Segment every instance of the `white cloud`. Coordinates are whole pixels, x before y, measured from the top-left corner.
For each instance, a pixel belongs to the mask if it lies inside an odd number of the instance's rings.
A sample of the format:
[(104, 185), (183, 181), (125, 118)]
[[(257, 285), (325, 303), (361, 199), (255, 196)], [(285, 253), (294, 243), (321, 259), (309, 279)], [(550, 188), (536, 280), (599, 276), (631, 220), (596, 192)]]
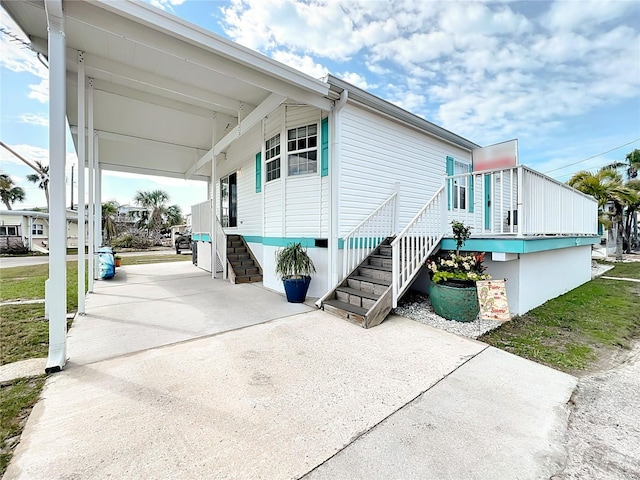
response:
[(368, 83), (365, 77), (355, 72), (350, 72), (348, 71), (341, 74), (337, 74), (338, 77), (341, 78), (347, 82), (352, 84), (358, 87), (366, 90), (377, 87)]
[(273, 58), (278, 61), (307, 74), (315, 78), (320, 78), (326, 76), (329, 71), (327, 68), (320, 64), (315, 62), (310, 56), (306, 55), (301, 56), (287, 51), (278, 51), (274, 53)]
[[(640, 78), (637, 71), (640, 54), (640, 5), (636, 2), (460, 2), (417, 2), (411, 1), (342, 3), (336, 0), (297, 2), (293, 0), (233, 0), (231, 6), (222, 9), (224, 28), (232, 38), (303, 70), (319, 72), (319, 58), (331, 59), (346, 80), (364, 88), (376, 88), (376, 93), (398, 105), (481, 143), (488, 143), (516, 136), (533, 138), (568, 124), (570, 118), (632, 99), (638, 101)], [(361, 59), (367, 71), (355, 68)]]
[(168, 11), (172, 12), (174, 11), (173, 7), (181, 5), (186, 0), (145, 0), (155, 7)]
[(19, 120), (21, 124), (22, 123), (34, 125), (39, 126), (49, 126), (49, 121), (47, 116), (40, 115), (27, 113), (20, 116)]

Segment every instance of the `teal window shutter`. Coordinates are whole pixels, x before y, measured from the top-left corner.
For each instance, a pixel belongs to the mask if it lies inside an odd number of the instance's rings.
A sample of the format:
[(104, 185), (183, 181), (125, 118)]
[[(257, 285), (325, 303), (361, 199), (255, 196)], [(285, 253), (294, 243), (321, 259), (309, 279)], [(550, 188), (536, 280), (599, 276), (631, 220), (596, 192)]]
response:
[(256, 179), (255, 192), (257, 193), (261, 192), (262, 181), (261, 178), (261, 168), (262, 164), (261, 159), (261, 152), (257, 152), (255, 156), (255, 181)]
[[(454, 158), (450, 156), (446, 156), (446, 176), (450, 176), (454, 174)], [(447, 180), (447, 186), (446, 190), (447, 198), (447, 209), (451, 211), (451, 192), (453, 188), (453, 180)]]
[(328, 118), (323, 118), (321, 122), (321, 176), (323, 177), (328, 175), (329, 167), (328, 147), (329, 143), (328, 132)]
[[(471, 213), (475, 212), (474, 211), (474, 179), (473, 175), (469, 175), (469, 182), (468, 203), (468, 211)], [(472, 165), (469, 165), (469, 172), (472, 173), (473, 169)]]

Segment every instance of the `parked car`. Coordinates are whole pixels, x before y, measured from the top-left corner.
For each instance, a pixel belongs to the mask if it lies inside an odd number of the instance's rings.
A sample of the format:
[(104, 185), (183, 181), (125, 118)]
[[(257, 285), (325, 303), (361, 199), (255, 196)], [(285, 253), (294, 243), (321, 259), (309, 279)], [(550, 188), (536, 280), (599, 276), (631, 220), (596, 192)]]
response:
[(175, 244), (176, 254), (180, 254), (182, 250), (191, 250), (191, 231), (192, 230), (188, 229), (176, 235), (175, 240)]

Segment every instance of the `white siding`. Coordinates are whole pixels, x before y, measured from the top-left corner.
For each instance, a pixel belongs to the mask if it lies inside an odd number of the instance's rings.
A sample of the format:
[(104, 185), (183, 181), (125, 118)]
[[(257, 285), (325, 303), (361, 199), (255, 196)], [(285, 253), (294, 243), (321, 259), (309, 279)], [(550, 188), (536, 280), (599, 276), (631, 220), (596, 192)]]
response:
[[(295, 176), (288, 176), (286, 162), (283, 165), (283, 174), (286, 178), (285, 204), (286, 208), (286, 220), (284, 236), (289, 237), (321, 237), (321, 220), (322, 202), (321, 187), (322, 179), (320, 175), (320, 135), (318, 135), (318, 171), (314, 174)], [(315, 108), (304, 106), (285, 106), (286, 129), (316, 124), (320, 133), (321, 112)], [(286, 131), (283, 143), (286, 147)]]
[(326, 176), (321, 178), (321, 199), (320, 234), (321, 238), (328, 238), (329, 234), (329, 219), (330, 199), (329, 194), (330, 176)]
[(283, 228), (283, 224), (282, 220), (283, 216), (282, 201), (282, 185), (283, 181), (282, 178), (274, 180), (265, 184), (264, 189), (264, 235), (269, 237), (273, 236), (277, 237), (282, 236)]
[(444, 182), (446, 171), (446, 156), (451, 156), (462, 161), (470, 161), (471, 153), (464, 150), (358, 107), (348, 104), (341, 110), (340, 129), (340, 196), (339, 200), (340, 218), (340, 235), (345, 235), (394, 192), (397, 183), (399, 190), (399, 211), (398, 228), (403, 228)]
[[(262, 223), (263, 219), (262, 210), (262, 193), (255, 193), (255, 154), (261, 151), (262, 146), (261, 125), (257, 125), (244, 135), (241, 139), (234, 142), (228, 150), (225, 159), (218, 161), (217, 170), (218, 176), (222, 178), (237, 171), (237, 205), (238, 223), (237, 228), (225, 229), (229, 231), (233, 231), (243, 235), (262, 235)], [(220, 189), (218, 180), (216, 187), (216, 193), (217, 215), (220, 216)]]

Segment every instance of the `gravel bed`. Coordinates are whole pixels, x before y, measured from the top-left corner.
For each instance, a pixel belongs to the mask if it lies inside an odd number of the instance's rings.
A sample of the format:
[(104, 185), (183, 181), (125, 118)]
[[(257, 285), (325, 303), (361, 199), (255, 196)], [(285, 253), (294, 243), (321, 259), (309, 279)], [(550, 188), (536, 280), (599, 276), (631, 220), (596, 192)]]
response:
[(503, 322), (476, 319), (474, 322), (460, 322), (447, 320), (439, 316), (434, 312), (427, 295), (423, 294), (410, 293), (401, 299), (397, 308), (391, 312), (397, 315), (412, 319), (421, 323), (459, 335), (475, 339), (483, 334), (500, 326)]

